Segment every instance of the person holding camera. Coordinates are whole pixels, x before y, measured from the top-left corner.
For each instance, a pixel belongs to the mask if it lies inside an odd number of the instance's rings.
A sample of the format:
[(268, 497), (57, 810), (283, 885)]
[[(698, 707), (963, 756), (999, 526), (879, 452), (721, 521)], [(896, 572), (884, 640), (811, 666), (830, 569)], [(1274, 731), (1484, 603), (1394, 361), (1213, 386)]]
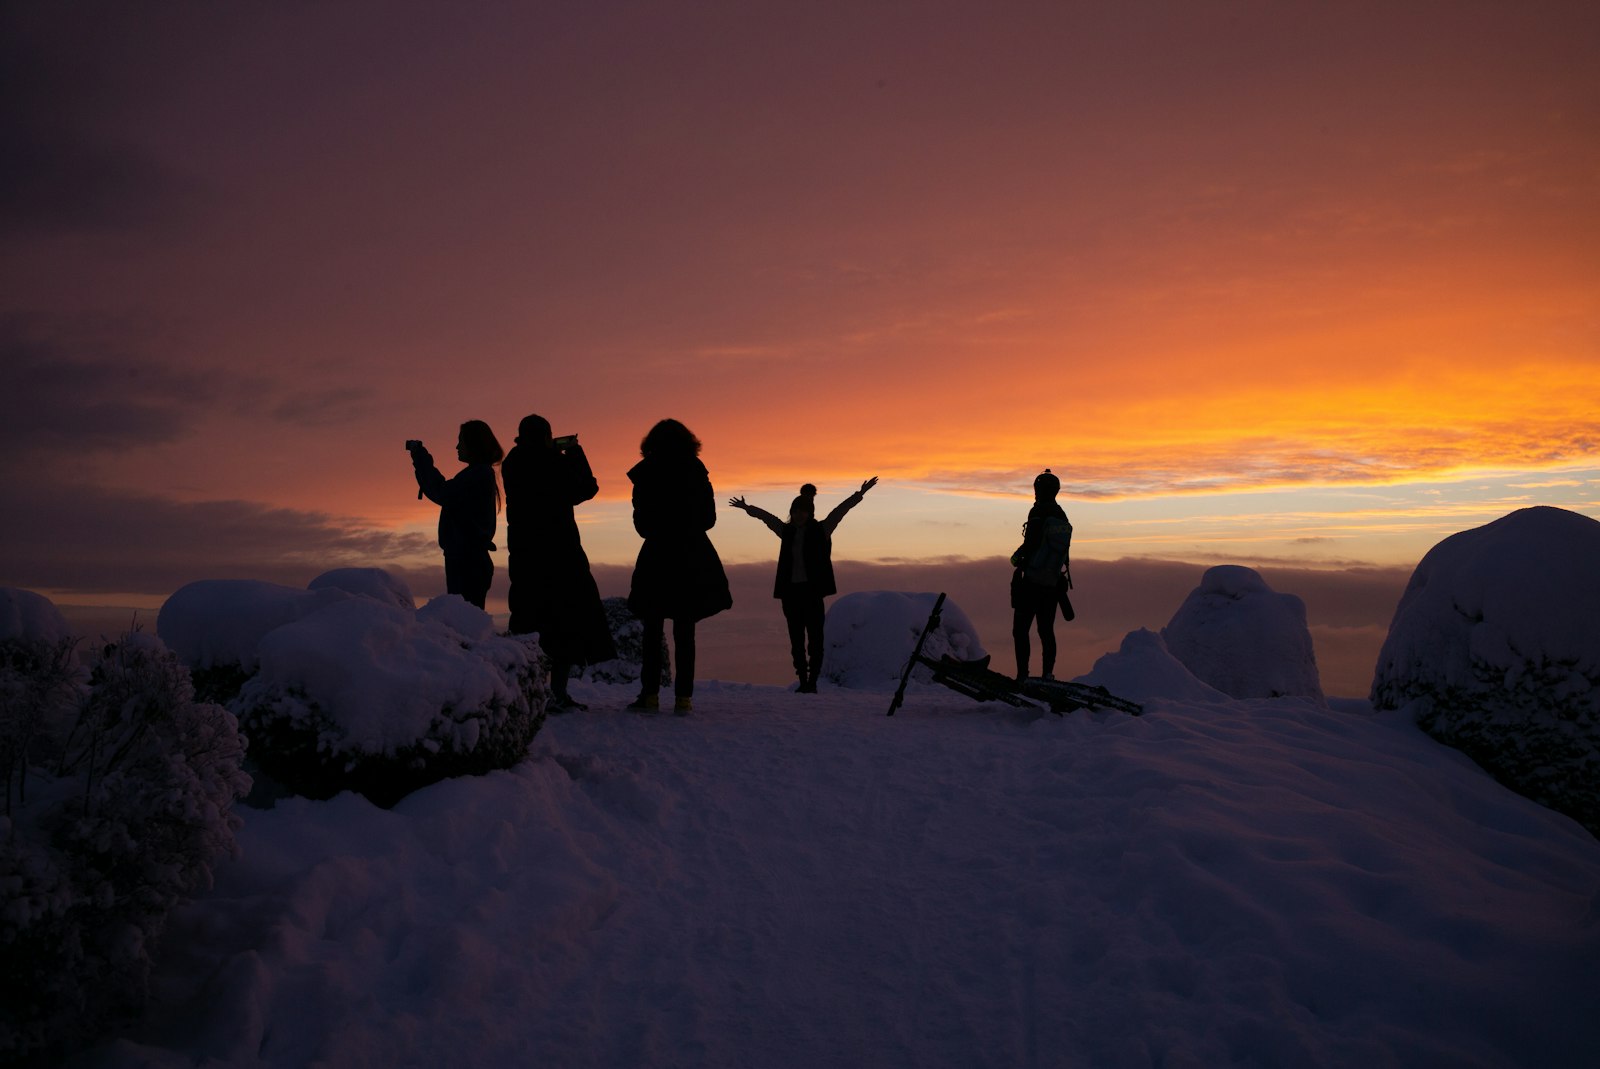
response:
[(484, 608), (494, 569), (492, 560), (501, 492), (493, 468), (503, 458), (503, 450), (488, 425), (479, 419), (461, 424), (456, 447), (457, 459), (467, 466), (450, 479), (445, 478), (420, 440), (409, 440), (405, 443), (412, 460), (420, 494), (439, 505), (438, 542), (443, 552), (447, 593), (458, 595), (478, 608)]
[(676, 714), (685, 716), (692, 708), (695, 662), (695, 623), (733, 606), (725, 570), (707, 533), (716, 523), (715, 497), (706, 467), (699, 458), (701, 443), (685, 425), (674, 419), (663, 419), (641, 440), (641, 459), (627, 474), (633, 485), (633, 524), (643, 541), (632, 578), (628, 607), (643, 624), (643, 657), (640, 696), (627, 708), (644, 713), (658, 710), (662, 643), (666, 618), (672, 619), (677, 666), (674, 682)]
[(502, 463), (506, 505), (510, 621), (509, 629), (513, 634), (538, 633), (541, 648), (551, 661), (549, 711), (557, 713), (586, 708), (568, 695), (570, 668), (611, 659), (617, 655), (604, 610), (575, 519), (574, 507), (597, 496), (599, 486), (576, 435), (553, 437), (550, 421), (534, 413), (521, 420), (515, 444)]
[(879, 480), (872, 476), (820, 521), (815, 518), (815, 485), (806, 483), (792, 502), (787, 523), (761, 508), (747, 504), (743, 497), (731, 498), (729, 504), (766, 524), (781, 540), (774, 586), (774, 598), (780, 599), (788, 628), (793, 664), (799, 680), (798, 693), (816, 693), (824, 652), (824, 598), (837, 592), (831, 561), (832, 535), (841, 520)]

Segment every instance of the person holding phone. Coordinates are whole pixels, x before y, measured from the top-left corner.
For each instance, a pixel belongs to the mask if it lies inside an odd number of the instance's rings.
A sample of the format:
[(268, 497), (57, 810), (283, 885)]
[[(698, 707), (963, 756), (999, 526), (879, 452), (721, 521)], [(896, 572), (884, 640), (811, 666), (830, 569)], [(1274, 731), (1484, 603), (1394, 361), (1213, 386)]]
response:
[(457, 459), (467, 466), (450, 479), (445, 478), (420, 440), (408, 440), (405, 445), (412, 458), (419, 493), (440, 506), (438, 541), (444, 556), (446, 590), (483, 609), (495, 570), (490, 554), (494, 547), (501, 497), (493, 466), (501, 461), (504, 452), (488, 424), (480, 420), (469, 420), (460, 426), (456, 448)]

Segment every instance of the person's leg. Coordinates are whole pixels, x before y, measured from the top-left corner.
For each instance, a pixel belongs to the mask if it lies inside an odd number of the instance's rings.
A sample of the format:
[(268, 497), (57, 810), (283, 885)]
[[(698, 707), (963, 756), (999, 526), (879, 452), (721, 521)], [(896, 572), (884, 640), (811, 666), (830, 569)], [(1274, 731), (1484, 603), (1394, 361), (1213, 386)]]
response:
[(551, 694), (549, 706), (552, 711), (584, 710), (586, 706), (572, 699), (569, 693), (569, 685), (572, 666), (572, 662), (552, 659), (550, 673), (550, 686)]
[(472, 553), (445, 556), (446, 594), (455, 594), (481, 609), (485, 606), (487, 592), (492, 582), (493, 562), (486, 550), (480, 554)]
[(695, 620), (674, 620), (673, 626), (674, 646), (677, 670), (674, 680), (674, 713), (680, 716), (686, 715), (691, 711), (694, 682), (696, 648), (695, 643)]
[(785, 596), (781, 603), (788, 630), (792, 662), (798, 679), (802, 685), (807, 681), (807, 666), (805, 646), (805, 620), (804, 609), (799, 600), (791, 596)]
[(1057, 653), (1057, 645), (1053, 627), (1056, 609), (1053, 590), (1046, 590), (1036, 613), (1036, 624), (1040, 640), (1042, 673), (1043, 678), (1053, 678), (1053, 670)]
[(809, 650), (809, 657), (807, 673), (807, 684), (810, 690), (814, 692), (820, 676), (824, 655), (824, 633), (825, 609), (822, 596), (812, 595), (809, 599), (805, 610), (804, 623)]
[(675, 696), (683, 698), (693, 697), (696, 652), (695, 635), (695, 620), (674, 620), (673, 627), (674, 654), (677, 666), (674, 682)]
[(641, 619), (642, 637), (640, 695), (629, 707), (638, 710), (658, 708), (662, 663), (661, 649), (664, 635), (664, 620), (658, 617)]
[(1019, 605), (1014, 608), (1012, 633), (1014, 641), (1016, 664), (1016, 679), (1026, 679), (1030, 654), (1029, 629), (1033, 622), (1034, 614), (1028, 606)]

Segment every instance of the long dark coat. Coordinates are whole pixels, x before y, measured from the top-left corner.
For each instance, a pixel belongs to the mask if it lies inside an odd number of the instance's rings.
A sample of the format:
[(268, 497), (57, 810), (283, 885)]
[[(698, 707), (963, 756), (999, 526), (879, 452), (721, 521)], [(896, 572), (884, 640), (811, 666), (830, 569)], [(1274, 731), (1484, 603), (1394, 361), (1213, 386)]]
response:
[(599, 488), (582, 449), (575, 444), (563, 453), (551, 447), (518, 445), (507, 454), (501, 467), (506, 502), (510, 622), (512, 633), (539, 633), (542, 650), (555, 661), (571, 664), (590, 664), (616, 657), (614, 644), (574, 516), (574, 506), (595, 497)]
[(628, 606), (639, 619), (670, 619), (681, 622), (701, 620), (732, 607), (732, 599), (723, 565), (706, 532), (716, 524), (714, 493), (706, 467), (694, 454), (652, 454), (644, 458), (627, 473), (633, 484), (633, 520), (636, 531), (644, 539), (633, 574)]

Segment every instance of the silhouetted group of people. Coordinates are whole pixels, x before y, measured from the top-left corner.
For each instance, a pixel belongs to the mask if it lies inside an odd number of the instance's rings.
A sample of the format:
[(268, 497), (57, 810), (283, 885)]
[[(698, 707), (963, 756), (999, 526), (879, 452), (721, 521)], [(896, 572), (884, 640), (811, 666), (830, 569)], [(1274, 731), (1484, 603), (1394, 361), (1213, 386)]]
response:
[[(446, 590), (483, 609), (495, 570), (491, 558), (502, 499), (493, 468), (499, 463), (504, 486), (511, 633), (536, 633), (551, 664), (549, 707), (555, 713), (586, 708), (567, 691), (572, 668), (615, 658), (615, 644), (575, 519), (574, 507), (597, 496), (599, 486), (576, 436), (557, 438), (545, 417), (530, 414), (519, 423), (515, 445), (507, 454), (485, 422), (474, 420), (461, 424), (456, 451), (463, 470), (447, 480), (421, 441), (408, 441), (420, 495), (439, 505), (438, 540), (445, 559)], [(627, 473), (632, 485), (633, 525), (642, 540), (626, 604), (644, 626), (640, 693), (627, 708), (639, 712), (659, 711), (665, 624), (670, 618), (676, 663), (673, 712), (685, 716), (693, 707), (696, 623), (733, 606), (726, 572), (707, 532), (716, 524), (715, 497), (698, 438), (677, 419), (662, 419), (640, 442), (640, 460)], [(879, 480), (872, 476), (819, 521), (815, 508), (816, 486), (805, 484), (784, 520), (735, 496), (728, 503), (765, 524), (780, 540), (774, 588), (787, 624), (798, 693), (816, 693), (824, 656), (824, 598), (837, 592), (831, 557), (833, 534), (844, 517)], [(1058, 603), (1070, 615), (1063, 530), (1068, 543), (1072, 527), (1055, 499), (1060, 481), (1047, 469), (1034, 483), (1036, 500), (1024, 528), (1024, 541), (1013, 556), (1012, 595), (1018, 678), (1027, 676), (1030, 628), (1038, 628), (1045, 678), (1052, 674), (1056, 650), (1052, 623)]]

